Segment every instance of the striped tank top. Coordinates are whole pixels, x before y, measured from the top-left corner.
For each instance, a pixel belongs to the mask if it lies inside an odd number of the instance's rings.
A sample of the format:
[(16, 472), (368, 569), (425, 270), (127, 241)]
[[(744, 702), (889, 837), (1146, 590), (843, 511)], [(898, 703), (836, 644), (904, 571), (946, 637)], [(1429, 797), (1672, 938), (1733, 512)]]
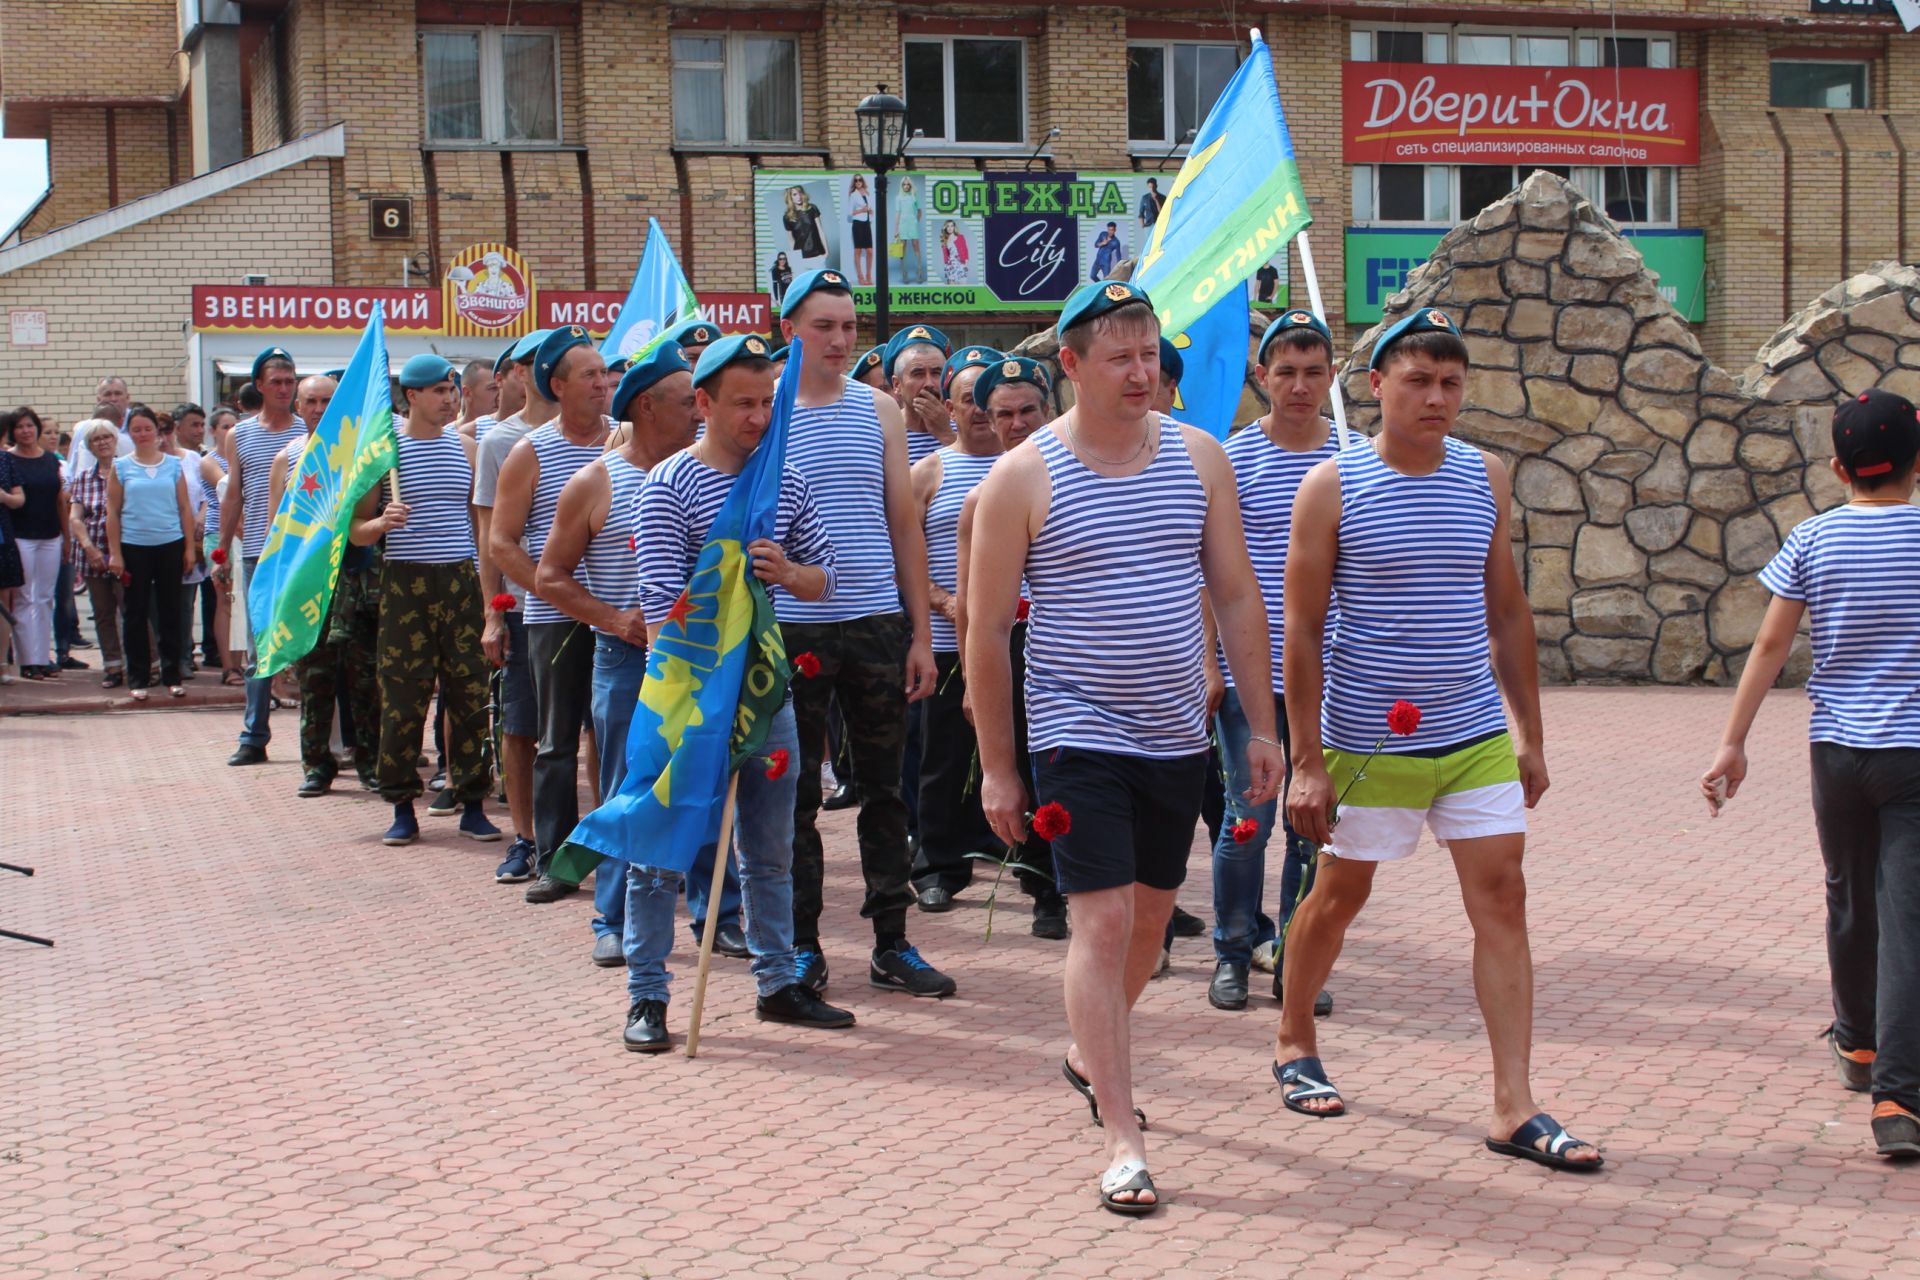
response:
[(1386, 730), (1386, 713), (1396, 699), (1418, 705), (1423, 716), (1415, 735), (1388, 738), (1383, 753), (1432, 753), (1506, 730), (1501, 697), (1491, 667), (1485, 600), (1485, 572), (1497, 511), (1481, 454), (1468, 444), (1449, 437), (1442, 465), (1430, 475), (1406, 476), (1385, 465), (1372, 446), (1363, 445), (1336, 455), (1342, 495), (1332, 593), (1340, 615), (1332, 630), (1322, 711), (1322, 735), (1327, 747), (1367, 753)]
[[(539, 472), (523, 537), (523, 546), (537, 566), (557, 512), (560, 494), (567, 481), (580, 470), (603, 457), (604, 437), (586, 445), (573, 444), (561, 433), (556, 421), (527, 435), (538, 461)], [(573, 621), (569, 616), (542, 600), (529, 588), (526, 592), (523, 620), (526, 625)], [(585, 578), (577, 565), (574, 577), (584, 584)]]
[(907, 434), (907, 443), (909, 466), (915, 465), (922, 459), (938, 451), (944, 447), (938, 437), (930, 434), (909, 430)]
[[(925, 527), (930, 579), (949, 592), (955, 591), (957, 583), (958, 525), (966, 495), (981, 482), (999, 455), (968, 455), (950, 446), (939, 450), (942, 466), (941, 481), (927, 509)], [(957, 653), (957, 634), (953, 623), (938, 609), (930, 609), (931, 648), (936, 652)]]
[(234, 452), (241, 464), (242, 542), (242, 558), (256, 558), (263, 548), (274, 513), (268, 509), (271, 469), (275, 456), (293, 440), (307, 435), (306, 423), (296, 415), (290, 427), (279, 430), (267, 430), (256, 415), (240, 421), (234, 428)]
[(786, 462), (806, 480), (826, 526), (836, 557), (836, 589), (830, 598), (817, 602), (801, 602), (781, 593), (775, 598), (777, 616), (782, 623), (825, 623), (845, 621), (901, 611), (885, 502), (884, 434), (874, 406), (875, 390), (857, 381), (843, 380), (843, 398), (829, 405), (796, 407), (791, 418)]
[(610, 483), (610, 500), (604, 523), (584, 549), (581, 565), (589, 591), (596, 599), (617, 609), (631, 609), (639, 603), (640, 577), (633, 517), (633, 498), (647, 478), (647, 472), (615, 453), (601, 456)]
[[(1295, 496), (1308, 471), (1338, 453), (1338, 439), (1330, 423), (1327, 441), (1317, 449), (1297, 453), (1274, 445), (1257, 422), (1240, 429), (1226, 442), (1225, 450), (1233, 467), (1246, 544), (1264, 603), (1270, 639), (1272, 688), (1275, 693), (1283, 692), (1282, 668), (1285, 568)], [(1216, 644), (1216, 656), (1226, 684), (1231, 688), (1235, 682), (1222, 647)], [(1335, 621), (1331, 613), (1326, 621), (1329, 634)]]
[[(217, 485), (205, 487), (207, 506), (205, 527), (209, 536), (217, 537), (222, 526), (221, 513), (221, 504)], [(217, 452), (206, 455), (212, 459), (224, 475), (228, 473), (228, 464), (223, 454)]]
[(1026, 688), (1030, 746), (1035, 751), (1065, 746), (1153, 758), (1176, 758), (1204, 752), (1208, 744), (1199, 550), (1209, 501), (1177, 424), (1162, 414), (1158, 450), (1145, 470), (1126, 478), (1098, 475), (1079, 461), (1052, 427), (1031, 437), (1047, 465), (1050, 493), (1046, 519), (1028, 551), (1025, 570), (1029, 600)]
[(385, 534), (384, 551), (386, 560), (420, 564), (446, 564), (473, 559), (476, 553), (469, 510), (474, 475), (459, 434), (449, 427), (439, 437), (420, 439), (405, 431), (395, 432), (400, 495), (408, 510), (408, 525)]

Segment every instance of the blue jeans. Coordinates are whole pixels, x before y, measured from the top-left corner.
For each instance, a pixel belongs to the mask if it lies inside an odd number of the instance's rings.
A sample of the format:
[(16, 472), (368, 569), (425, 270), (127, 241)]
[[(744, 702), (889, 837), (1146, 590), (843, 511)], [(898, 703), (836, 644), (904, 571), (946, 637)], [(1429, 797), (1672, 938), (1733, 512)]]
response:
[[(1225, 781), (1225, 815), (1212, 858), (1215, 914), (1214, 944), (1217, 961), (1249, 965), (1253, 949), (1276, 938), (1289, 920), (1312, 861), (1312, 848), (1281, 820), (1285, 851), (1278, 925), (1262, 911), (1267, 848), (1278, 813), (1277, 799), (1252, 807), (1243, 796), (1250, 783), (1246, 759), (1250, 730), (1237, 687), (1229, 687), (1214, 723)], [(1234, 842), (1231, 828), (1248, 817), (1258, 824), (1254, 837), (1244, 843)], [(1285, 742), (1285, 709), (1280, 697), (1273, 696), (1280, 737)]]
[[(253, 674), (257, 668), (257, 654), (250, 645), (247, 660), (247, 675), (243, 729), (239, 736), (239, 743), (243, 745), (265, 747), (271, 738), (270, 721), (272, 678), (259, 678)], [(258, 557), (244, 559), (245, 580), (249, 590), (258, 564)], [(250, 629), (255, 620), (249, 619)]]
[[(768, 778), (764, 760), (750, 760), (740, 769), (736, 800), (734, 839), (744, 911), (744, 928), (758, 994), (767, 997), (798, 980), (792, 913), (792, 873), (796, 769), (792, 764), (779, 780)], [(673, 946), (675, 909), (684, 877), (679, 872), (634, 864), (627, 869), (626, 916), (623, 939), (628, 968), (629, 1001), (668, 1000), (670, 978), (665, 964)], [(784, 748), (792, 762), (800, 757), (794, 714), (789, 702), (772, 719), (762, 755)]]

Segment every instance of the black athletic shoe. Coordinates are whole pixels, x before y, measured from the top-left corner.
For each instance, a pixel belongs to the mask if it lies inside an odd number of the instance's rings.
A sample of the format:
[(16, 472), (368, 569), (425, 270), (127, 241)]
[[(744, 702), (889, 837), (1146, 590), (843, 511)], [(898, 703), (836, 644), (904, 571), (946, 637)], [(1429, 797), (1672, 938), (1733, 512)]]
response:
[(307, 774), (296, 792), (297, 796), (301, 798), (313, 798), (323, 796), (329, 792), (331, 785), (331, 780), (321, 774)]
[(852, 1026), (856, 1019), (851, 1012), (828, 1005), (802, 983), (795, 981), (769, 996), (758, 997), (755, 1014), (759, 1020), (822, 1028), (842, 1028)]
[(917, 997), (944, 998), (957, 990), (955, 981), (926, 962), (912, 945), (897, 949), (874, 953), (870, 966), (870, 985), (882, 989), (903, 991)]
[(1069, 932), (1064, 899), (1056, 894), (1050, 894), (1034, 901), (1031, 931), (1033, 936), (1050, 940), (1063, 940), (1068, 938)]
[(543, 904), (558, 901), (579, 891), (579, 886), (556, 879), (548, 874), (543, 873), (525, 891), (524, 900), (531, 904)]
[(1182, 909), (1176, 904), (1172, 913), (1173, 932), (1176, 937), (1199, 937), (1207, 932), (1207, 927), (1203, 921)]
[(427, 810), (429, 817), (450, 817), (461, 809), (461, 805), (454, 793), (449, 789), (441, 788), (434, 793)]
[(643, 1000), (633, 1003), (629, 1010), (623, 1035), (623, 1044), (628, 1051), (643, 1053), (656, 1053), (668, 1050), (672, 1046), (665, 1024), (666, 1003), (656, 1000)]
[(818, 995), (824, 995), (829, 979), (828, 966), (823, 954), (816, 947), (796, 947), (796, 965), (800, 982)]

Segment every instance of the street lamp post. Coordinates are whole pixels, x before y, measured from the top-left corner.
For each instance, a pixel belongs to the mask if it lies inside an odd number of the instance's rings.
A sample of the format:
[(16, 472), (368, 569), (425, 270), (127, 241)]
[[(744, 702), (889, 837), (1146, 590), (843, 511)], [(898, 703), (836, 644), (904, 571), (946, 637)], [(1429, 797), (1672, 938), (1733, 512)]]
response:
[(902, 159), (908, 139), (906, 128), (907, 106), (900, 98), (886, 92), (885, 85), (880, 84), (877, 93), (864, 98), (855, 109), (861, 144), (863, 163), (875, 174), (875, 342), (883, 344), (888, 340), (888, 308), (889, 296), (887, 240), (887, 173)]

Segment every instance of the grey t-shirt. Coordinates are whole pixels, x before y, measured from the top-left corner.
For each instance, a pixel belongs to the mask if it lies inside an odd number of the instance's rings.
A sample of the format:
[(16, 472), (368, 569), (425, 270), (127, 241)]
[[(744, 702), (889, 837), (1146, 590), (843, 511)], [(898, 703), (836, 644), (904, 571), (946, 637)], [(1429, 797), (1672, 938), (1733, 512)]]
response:
[[(494, 506), (499, 472), (513, 446), (535, 429), (517, 412), (507, 418), (496, 421), (477, 446), (473, 506), (490, 509)], [(504, 587), (516, 598), (516, 609), (524, 606), (526, 588), (502, 573)]]

